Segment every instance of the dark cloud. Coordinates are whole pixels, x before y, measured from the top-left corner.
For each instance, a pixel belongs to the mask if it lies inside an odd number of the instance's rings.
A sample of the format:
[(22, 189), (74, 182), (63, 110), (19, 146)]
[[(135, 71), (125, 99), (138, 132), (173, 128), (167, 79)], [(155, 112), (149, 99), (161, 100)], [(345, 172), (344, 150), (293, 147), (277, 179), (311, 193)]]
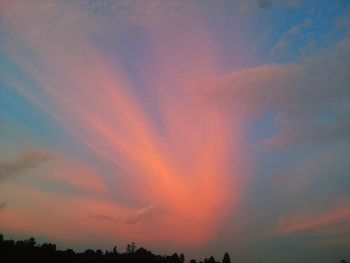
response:
[(265, 9), (265, 8), (269, 8), (271, 5), (272, 7), (273, 1), (271, 0), (256, 0), (258, 7)]
[(7, 179), (9, 177), (21, 173), (26, 170), (30, 169), (34, 169), (42, 163), (52, 159), (48, 152), (44, 150), (27, 150), (21, 152), (17, 157), (0, 162), (0, 183)]
[[(279, 4), (283, 4), (281, 5), (286, 6), (293, 9), (297, 9), (301, 7), (303, 3), (302, 4), (302, 0), (281, 0), (276, 2)], [(271, 7), (274, 3), (274, 1), (272, 0), (256, 0), (256, 3), (259, 8), (266, 9)]]
[(0, 205), (0, 211), (4, 209), (6, 207), (7, 203), (5, 202), (1, 202)]
[(120, 223), (122, 220), (120, 218), (116, 218), (108, 215), (100, 214), (88, 214), (88, 217), (92, 219), (95, 219), (100, 220), (113, 222)]

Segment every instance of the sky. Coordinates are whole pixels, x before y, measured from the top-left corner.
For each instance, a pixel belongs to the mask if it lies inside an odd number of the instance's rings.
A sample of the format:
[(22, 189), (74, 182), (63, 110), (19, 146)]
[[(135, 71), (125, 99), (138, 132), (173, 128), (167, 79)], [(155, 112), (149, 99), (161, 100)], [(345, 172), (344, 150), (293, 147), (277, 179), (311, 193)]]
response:
[(27, 238), (34, 235), (39, 242), (56, 242), (61, 249), (69, 247), (79, 250), (94, 248), (111, 249), (115, 244), (119, 251), (124, 251), (126, 244), (133, 242), (160, 254), (184, 252), (187, 259), (213, 256), (220, 261), (227, 250), (233, 262), (335, 262), (350, 255), (350, 0), (191, 0), (187, 1), (135, 0), (15, 0), (0, 0), (0, 231), (8, 238)]

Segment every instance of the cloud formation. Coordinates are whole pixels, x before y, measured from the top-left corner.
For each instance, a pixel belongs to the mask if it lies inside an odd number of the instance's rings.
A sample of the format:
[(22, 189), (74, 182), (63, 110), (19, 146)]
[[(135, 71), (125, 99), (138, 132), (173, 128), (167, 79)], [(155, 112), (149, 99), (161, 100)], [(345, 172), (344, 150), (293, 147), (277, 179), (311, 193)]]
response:
[(256, 0), (258, 7), (262, 8), (265, 9), (263, 8), (267, 8), (271, 6), (272, 6), (273, 2), (272, 0)]
[(0, 211), (6, 207), (7, 203), (5, 202), (1, 202), (0, 205)]
[(275, 4), (281, 4), (288, 7), (293, 8), (298, 8), (302, 6), (302, 1), (300, 0), (282, 0), (275, 2), (277, 1), (269, 0), (255, 0), (258, 7), (264, 9), (270, 8), (271, 7)]
[[(58, 1), (1, 1), (0, 16), (1, 50), (9, 66), (0, 81), (52, 118), (65, 135), (74, 141), (74, 151), (64, 149), (62, 154), (55, 153), (55, 160), (39, 167), (46, 160), (24, 154), (21, 158), (3, 162), (0, 171), (6, 173), (0, 180), (33, 168), (36, 172), (1, 185), (0, 200), (11, 200), (11, 205), (0, 212), (1, 228), (14, 233), (34, 233), (42, 237), (71, 242), (91, 241), (96, 242), (130, 242), (171, 246), (205, 249), (221, 243), (236, 244), (254, 242), (259, 234), (271, 231), (268, 236), (283, 242), (289, 235), (317, 237), (316, 230), (332, 229), (334, 235), (344, 228), (343, 221), (349, 219), (338, 210), (329, 208), (346, 199), (343, 186), (347, 183), (350, 127), (349, 88), (350, 49), (349, 40), (340, 41), (336, 46), (315, 50), (311, 56), (301, 58), (307, 41), (300, 41), (300, 33), (314, 30), (309, 19), (301, 19), (299, 24), (292, 25), (279, 19), (281, 9), (301, 7), (304, 2), (296, 0), (268, 1), (264, 0), (210, 1)], [(260, 43), (260, 37), (277, 38), (271, 55), (268, 50), (258, 55), (244, 45)], [(238, 49), (256, 57), (272, 55), (283, 60), (282, 64), (256, 63), (255, 58), (247, 61)], [(255, 18), (259, 26), (251, 31), (248, 26)], [(67, 139), (57, 138), (58, 142), (50, 142), (51, 147)], [(302, 7), (298, 16), (307, 18)], [(247, 41), (244, 34), (257, 35)], [(268, 132), (259, 133), (261, 127)], [(273, 22), (273, 28), (265, 28)]]
[[(350, 101), (350, 91), (348, 87), (350, 72), (350, 44), (349, 40), (345, 40), (329, 51), (322, 51), (315, 56), (289, 65), (267, 65), (234, 72), (212, 82), (209, 89), (209, 97), (213, 100), (243, 114), (259, 119), (269, 112), (276, 112), (274, 123), (278, 128), (277, 133), (263, 142), (267, 145), (277, 148), (291, 146), (324, 143), (337, 140), (349, 139), (350, 117), (349, 105)], [(334, 114), (327, 115), (327, 111)]]
[(18, 156), (12, 159), (6, 160), (4, 161), (0, 161), (0, 183), (9, 177), (19, 174), (26, 170), (34, 169), (41, 164), (53, 158), (44, 150), (30, 150), (22, 151)]
[(138, 222), (144, 218), (150, 215), (151, 215), (154, 210), (154, 206), (153, 205), (149, 205), (149, 206), (144, 207), (138, 210), (132, 215), (128, 218), (127, 223), (132, 224), (134, 224)]
[[(280, 222), (276, 233), (283, 235), (308, 231), (318, 232), (319, 234), (323, 230), (331, 225), (339, 226), (340, 223), (348, 221), (350, 218), (350, 209), (342, 209), (342, 210), (334, 212), (330, 214), (321, 216), (320, 217), (307, 220), (293, 219), (293, 220), (289, 218), (289, 222)], [(345, 224), (344, 227), (345, 227), (342, 231), (350, 232), (350, 227)]]
[(115, 218), (111, 216), (100, 214), (88, 214), (88, 217), (92, 219), (104, 220), (113, 222), (117, 223), (120, 223), (121, 221), (121, 219), (117, 218)]
[(153, 205), (149, 205), (149, 206), (144, 207), (134, 211), (130, 215), (125, 218), (117, 218), (109, 215), (103, 214), (88, 214), (88, 218), (95, 219), (99, 220), (112, 222), (116, 223), (131, 224), (135, 224), (147, 217), (151, 215), (154, 211), (154, 207)]
[[(152, 232), (152, 238), (159, 241), (170, 238), (169, 242), (193, 245), (204, 243), (217, 234), (218, 222), (235, 210), (239, 202), (241, 190), (248, 175), (244, 157), (244, 149), (240, 139), (242, 133), (238, 118), (227, 121), (227, 116), (201, 99), (197, 91), (201, 85), (215, 70), (217, 55), (209, 34), (205, 31), (195, 30), (197, 23), (186, 23), (187, 28), (194, 27), (179, 34), (178, 28), (184, 28), (176, 23), (170, 26), (161, 20), (156, 23), (146, 23), (145, 33), (153, 50), (148, 61), (152, 66), (142, 67), (138, 76), (143, 82), (135, 83), (123, 64), (109, 59), (91, 37), (90, 23), (100, 26), (102, 31), (111, 30), (88, 12), (87, 17), (79, 15), (83, 11), (73, 6), (54, 2), (33, 8), (30, 4), (10, 5), (4, 21), (10, 26), (12, 39), (22, 47), (24, 55), (16, 55), (15, 46), (8, 46), (12, 62), (36, 83), (30, 86), (15, 83), (15, 78), (8, 80), (8, 84), (39, 108), (46, 112), (98, 158), (110, 165), (110, 172), (106, 175), (111, 192), (115, 192), (114, 186), (122, 185), (129, 205), (115, 200), (110, 213), (95, 209), (87, 212), (91, 215), (109, 215), (104, 218), (125, 218), (130, 228), (140, 228), (140, 232), (134, 232), (135, 239), (142, 239), (146, 232)], [(169, 213), (159, 213), (150, 220), (143, 220), (153, 213), (154, 206)], [(81, 187), (85, 180), (78, 184), (76, 180), (60, 177)], [(138, 210), (143, 204), (154, 204)], [(140, 96), (145, 91), (148, 96)]]

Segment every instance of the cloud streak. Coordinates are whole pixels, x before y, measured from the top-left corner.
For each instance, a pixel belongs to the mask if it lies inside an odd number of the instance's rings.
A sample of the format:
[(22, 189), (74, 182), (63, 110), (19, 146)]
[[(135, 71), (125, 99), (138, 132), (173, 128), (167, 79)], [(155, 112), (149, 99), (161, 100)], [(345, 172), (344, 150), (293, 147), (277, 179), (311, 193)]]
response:
[(155, 208), (154, 207), (153, 205), (149, 205), (149, 206), (144, 207), (138, 210), (131, 216), (129, 218), (127, 221), (127, 223), (132, 224), (134, 224), (138, 222), (146, 217), (150, 216), (153, 212)]
[(6, 207), (7, 203), (5, 202), (1, 202), (0, 205), (0, 211), (4, 209)]
[(41, 164), (53, 158), (44, 150), (27, 150), (23, 151), (15, 158), (0, 162), (0, 183), (7, 179), (7, 178), (21, 173), (27, 170), (34, 169)]
[[(290, 218), (286, 220), (279, 222), (276, 232), (280, 235), (285, 235), (299, 233), (304, 233), (308, 231), (314, 232), (316, 234), (321, 234), (322, 230), (329, 229), (323, 232), (330, 234), (331, 230), (330, 226), (342, 226), (342, 222), (347, 222), (350, 218), (350, 209), (345, 208), (338, 211), (312, 219), (303, 219), (293, 218), (295, 219)], [(347, 232), (350, 231), (350, 227), (344, 223), (344, 227), (341, 231)]]
[(273, 2), (272, 0), (258, 0), (256, 1), (258, 6), (258, 7), (263, 8), (267, 8), (271, 6), (272, 6)]
[(99, 220), (112, 222), (116, 223), (131, 224), (136, 224), (147, 217), (151, 215), (154, 211), (154, 207), (153, 205), (149, 205), (149, 206), (144, 207), (137, 210), (132, 213), (132, 214), (125, 218), (117, 218), (109, 215), (103, 214), (88, 214), (88, 218), (95, 219)]

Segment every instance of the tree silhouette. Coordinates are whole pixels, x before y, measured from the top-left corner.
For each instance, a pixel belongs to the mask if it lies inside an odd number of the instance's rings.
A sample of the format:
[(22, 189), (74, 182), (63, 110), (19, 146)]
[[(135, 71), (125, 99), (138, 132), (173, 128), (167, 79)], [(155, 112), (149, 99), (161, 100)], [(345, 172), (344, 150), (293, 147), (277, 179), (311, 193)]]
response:
[(204, 263), (216, 263), (215, 259), (212, 255), (209, 259), (205, 258), (204, 261)]
[(113, 251), (114, 254), (117, 254), (117, 250), (116, 246), (114, 246)]
[(28, 246), (33, 247), (37, 244), (36, 243), (35, 238), (31, 237), (29, 239), (24, 242), (26, 242)]
[(136, 246), (134, 242), (132, 242), (132, 243), (127, 245), (126, 249), (126, 253), (129, 254), (134, 253), (136, 248)]
[(226, 263), (231, 263), (230, 257), (228, 253), (227, 252), (224, 254), (223, 261), (221, 262)]
[[(34, 238), (16, 241), (10, 240), (5, 240), (4, 236), (0, 234), (0, 262), (31, 262), (70, 263), (141, 263), (185, 263), (185, 257), (181, 252), (180, 257), (176, 252), (171, 256), (162, 256), (153, 254), (152, 252), (143, 248), (142, 247), (136, 250), (136, 246), (134, 242), (128, 245), (125, 253), (118, 253), (115, 245), (111, 253), (107, 250), (104, 254), (100, 249), (96, 250), (88, 249), (83, 252), (76, 252), (71, 249), (61, 250), (57, 250), (56, 245), (49, 243), (45, 243), (41, 245), (37, 245)], [(222, 263), (231, 263), (229, 254), (225, 252)], [(209, 259), (205, 257), (204, 263), (217, 263), (212, 255)], [(349, 260), (341, 259), (340, 263), (349, 263)], [(190, 263), (197, 263), (197, 261), (191, 258)], [(198, 262), (203, 263), (203, 260)]]
[(183, 253), (180, 254), (180, 258), (179, 258), (181, 263), (184, 263), (185, 262), (185, 258)]

